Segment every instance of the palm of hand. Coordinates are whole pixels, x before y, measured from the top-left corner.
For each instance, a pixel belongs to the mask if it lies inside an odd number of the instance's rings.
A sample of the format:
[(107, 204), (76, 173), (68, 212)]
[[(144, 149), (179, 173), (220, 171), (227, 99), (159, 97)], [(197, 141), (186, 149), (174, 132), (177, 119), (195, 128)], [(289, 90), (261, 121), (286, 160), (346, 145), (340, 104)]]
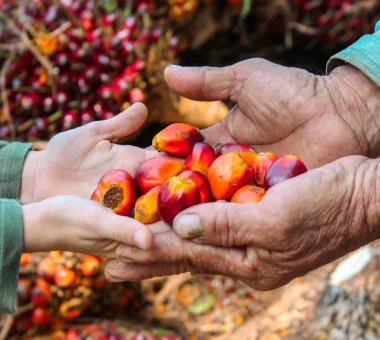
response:
[(125, 146), (113, 144), (108, 140), (113, 140), (134, 132), (146, 118), (146, 109), (138, 107), (129, 112), (123, 113), (109, 121), (98, 122), (55, 136), (48, 144), (46, 149), (40, 153), (36, 168), (34, 195), (34, 200), (38, 201), (52, 196), (63, 195), (72, 195), (89, 199), (100, 179), (107, 171), (114, 169), (123, 169), (133, 175), (141, 164), (147, 159), (154, 156), (155, 152), (146, 150), (131, 146)]

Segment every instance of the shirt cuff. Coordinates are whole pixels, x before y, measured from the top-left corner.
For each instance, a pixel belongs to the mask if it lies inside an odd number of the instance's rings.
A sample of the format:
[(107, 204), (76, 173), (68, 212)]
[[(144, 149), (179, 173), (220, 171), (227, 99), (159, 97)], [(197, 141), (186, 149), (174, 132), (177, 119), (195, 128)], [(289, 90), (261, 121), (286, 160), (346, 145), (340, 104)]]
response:
[(19, 199), (22, 171), (24, 162), (27, 152), (32, 148), (32, 144), (28, 143), (22, 143), (14, 142), (0, 148), (0, 198)]
[(22, 213), (22, 209), (20, 204), (17, 200), (11, 199), (0, 199), (0, 314), (5, 313), (15, 313), (14, 306), (16, 297), (19, 272), (19, 267), (22, 251), (23, 242)]
[(327, 64), (327, 75), (336, 67), (341, 66), (347, 63), (352, 65), (359, 69), (371, 79), (380, 87), (380, 23), (376, 27), (377, 33), (370, 35), (365, 35), (352, 45), (330, 58)]

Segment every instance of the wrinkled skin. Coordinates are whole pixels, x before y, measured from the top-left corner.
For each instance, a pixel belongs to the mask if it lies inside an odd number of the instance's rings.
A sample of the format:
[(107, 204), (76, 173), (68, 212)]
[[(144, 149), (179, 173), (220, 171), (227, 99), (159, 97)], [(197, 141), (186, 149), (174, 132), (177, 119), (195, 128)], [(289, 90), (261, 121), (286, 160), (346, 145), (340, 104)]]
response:
[(185, 272), (226, 275), (237, 278), (257, 289), (266, 290), (281, 286), (295, 278), (336, 259), (379, 237), (378, 229), (380, 205), (377, 195), (379, 191), (378, 171), (379, 161), (363, 157), (378, 155), (380, 146), (375, 112), (380, 110), (379, 87), (351, 66), (339, 67), (328, 77), (314, 76), (302, 70), (282, 67), (262, 60), (252, 59), (223, 69), (209, 68), (168, 68), (166, 78), (171, 87), (180, 94), (195, 100), (231, 99), (237, 103), (222, 123), (205, 130), (207, 143), (236, 141), (252, 145), (259, 151), (270, 151), (281, 155), (289, 153), (298, 155), (310, 169), (323, 166), (283, 182), (270, 189), (261, 202), (249, 205), (219, 202), (196, 206), (181, 213), (174, 221), (173, 232), (158, 223), (151, 228), (156, 234), (153, 250), (146, 251), (126, 246), (118, 246), (119, 259), (110, 261), (106, 269), (107, 278), (112, 281), (136, 280)]

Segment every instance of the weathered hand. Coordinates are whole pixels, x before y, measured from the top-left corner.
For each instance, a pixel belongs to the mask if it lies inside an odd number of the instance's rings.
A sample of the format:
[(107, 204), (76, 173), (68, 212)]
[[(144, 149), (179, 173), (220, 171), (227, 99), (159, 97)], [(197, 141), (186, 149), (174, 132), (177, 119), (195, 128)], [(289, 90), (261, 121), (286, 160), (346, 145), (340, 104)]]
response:
[(24, 252), (38, 252), (56, 250), (61, 250), (84, 253), (104, 257), (115, 258), (118, 245), (122, 243), (146, 249), (150, 249), (153, 243), (153, 235), (148, 227), (131, 218), (117, 215), (110, 210), (93, 201), (71, 196), (57, 196), (35, 203), (23, 205), (23, 224)]
[(152, 230), (157, 233), (152, 250), (147, 251), (121, 245), (116, 252), (122, 258), (110, 261), (105, 272), (111, 281), (137, 280), (186, 272), (224, 275), (234, 277), (257, 289), (264, 290), (273, 289), (285, 284), (293, 279), (344, 255), (379, 237), (379, 221), (380, 203), (378, 195), (380, 187), (378, 178), (380, 161), (357, 156), (343, 158), (323, 167), (312, 170), (303, 175), (283, 182), (271, 188), (260, 203), (250, 204), (236, 204), (221, 202), (199, 205), (191, 208), (178, 215), (174, 222), (174, 232), (160, 223), (153, 226)]
[(129, 135), (138, 129), (143, 123), (147, 116), (147, 111), (145, 106), (139, 103), (134, 105), (112, 119), (91, 123), (82, 127), (57, 135), (50, 141), (44, 151), (34, 152), (29, 152), (24, 165), (21, 190), (21, 200), (22, 204), (37, 202), (50, 197), (61, 195), (72, 195), (89, 199), (99, 180), (103, 174), (112, 169), (123, 169), (133, 174), (144, 161), (156, 153), (135, 147), (112, 144), (113, 140)]
[(231, 100), (237, 104), (226, 117), (222, 123), (205, 130), (207, 141), (212, 144), (234, 140), (253, 145), (258, 151), (270, 151), (282, 155), (288, 153), (299, 155), (310, 168), (321, 166), (344, 156), (355, 155), (378, 156), (380, 149), (380, 137), (378, 130), (380, 119), (377, 114), (380, 109), (380, 88), (361, 72), (352, 66), (337, 67), (330, 75), (325, 77), (313, 75), (301, 69), (283, 67), (261, 59), (251, 59), (223, 68), (204, 67), (200, 68), (178, 67), (169, 67), (164, 74), (170, 87), (179, 94), (194, 100)]

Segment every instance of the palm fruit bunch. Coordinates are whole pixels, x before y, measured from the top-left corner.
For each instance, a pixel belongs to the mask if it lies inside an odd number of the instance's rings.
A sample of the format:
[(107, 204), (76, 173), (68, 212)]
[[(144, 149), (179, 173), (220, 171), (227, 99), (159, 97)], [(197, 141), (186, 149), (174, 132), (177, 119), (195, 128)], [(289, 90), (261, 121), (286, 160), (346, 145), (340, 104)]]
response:
[(135, 102), (148, 102), (147, 94), (154, 87), (159, 88), (160, 78), (166, 65), (175, 61), (178, 50), (178, 38), (174, 36), (166, 12), (160, 9), (168, 4), (152, 0), (111, 0), (107, 1), (83, 0), (30, 0), (0, 0), (0, 65), (3, 77), (0, 101), (0, 138), (18, 137), (23, 140), (48, 139), (58, 132), (67, 130), (95, 120), (108, 119)]
[(29, 339), (34, 340), (115, 340), (181, 340), (185, 339), (174, 330), (163, 328), (157, 328), (147, 325), (135, 324), (123, 321), (96, 320), (96, 322), (76, 325), (55, 330), (49, 335), (44, 334), (43, 336), (38, 335)]
[(137, 315), (145, 304), (140, 294), (139, 285), (130, 283), (114, 284), (108, 283), (102, 272), (106, 262), (102, 258), (68, 252), (54, 251), (46, 253), (23, 254), (21, 260), (17, 299), (16, 315), (9, 334), (15, 334), (31, 336), (41, 331), (45, 332), (63, 325), (84, 316), (99, 317), (114, 317), (121, 316), (126, 317)]
[(365, 0), (290, 0), (294, 22), (290, 24), (290, 29), (293, 29), (303, 37), (302, 44), (307, 39), (310, 48), (314, 46), (322, 44), (323, 48), (341, 48), (351, 44), (364, 34), (373, 33), (376, 22), (380, 19), (379, 15), (380, 11), (380, 1), (376, 0), (371, 1)]

